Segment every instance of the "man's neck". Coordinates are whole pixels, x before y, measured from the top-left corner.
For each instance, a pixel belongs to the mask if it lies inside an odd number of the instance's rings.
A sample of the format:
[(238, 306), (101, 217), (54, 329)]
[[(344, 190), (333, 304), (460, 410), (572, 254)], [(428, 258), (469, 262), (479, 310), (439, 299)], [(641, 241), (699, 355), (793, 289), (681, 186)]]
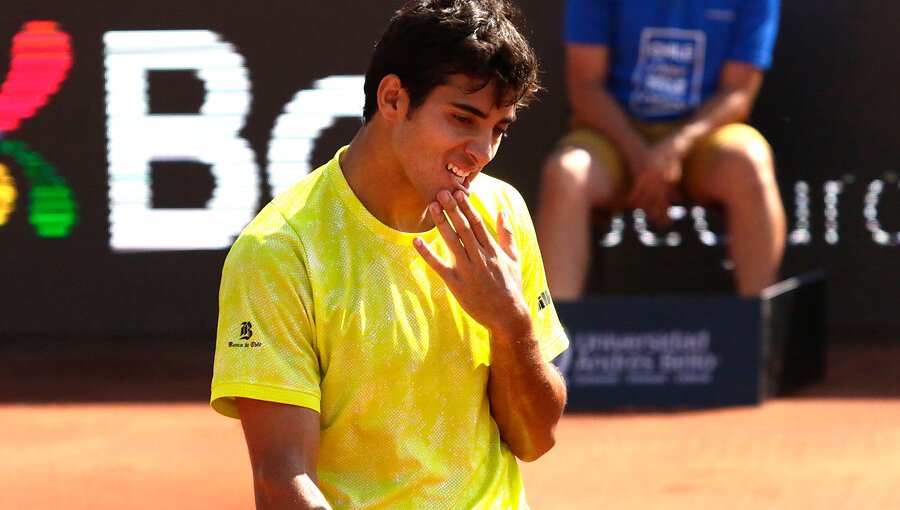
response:
[(346, 150), (342, 154), (339, 162), (343, 173), (351, 189), (362, 204), (374, 217), (387, 226), (402, 232), (423, 232), (433, 228), (433, 223), (427, 215), (427, 207), (410, 187), (407, 179), (399, 163), (391, 151), (391, 142), (385, 130), (367, 123), (360, 129)]

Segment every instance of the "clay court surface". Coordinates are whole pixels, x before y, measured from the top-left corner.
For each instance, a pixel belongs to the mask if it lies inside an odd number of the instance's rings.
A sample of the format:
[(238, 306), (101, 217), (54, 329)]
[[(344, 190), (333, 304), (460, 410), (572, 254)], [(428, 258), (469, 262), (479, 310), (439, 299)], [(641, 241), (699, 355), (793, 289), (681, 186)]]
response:
[[(536, 509), (797, 509), (900, 510), (900, 344), (853, 345), (842, 343), (829, 347), (827, 378), (793, 395), (770, 400), (760, 406), (672, 412), (566, 414), (558, 430), (558, 446), (543, 459), (522, 466), (530, 503)], [(205, 403), (212, 354), (202, 349), (185, 349), (164, 357), (157, 348), (135, 353), (93, 348), (46, 354), (2, 346), (0, 360), (0, 509), (245, 509), (254, 507), (248, 461), (239, 422), (215, 415)]]

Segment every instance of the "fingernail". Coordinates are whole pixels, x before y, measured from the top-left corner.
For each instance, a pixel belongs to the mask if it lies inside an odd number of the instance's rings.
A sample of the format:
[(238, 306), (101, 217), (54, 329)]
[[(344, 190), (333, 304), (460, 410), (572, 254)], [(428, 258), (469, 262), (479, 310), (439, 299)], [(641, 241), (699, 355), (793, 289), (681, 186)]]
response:
[(438, 194), (437, 198), (441, 203), (446, 204), (450, 202), (451, 197), (450, 193), (445, 190), (441, 190)]

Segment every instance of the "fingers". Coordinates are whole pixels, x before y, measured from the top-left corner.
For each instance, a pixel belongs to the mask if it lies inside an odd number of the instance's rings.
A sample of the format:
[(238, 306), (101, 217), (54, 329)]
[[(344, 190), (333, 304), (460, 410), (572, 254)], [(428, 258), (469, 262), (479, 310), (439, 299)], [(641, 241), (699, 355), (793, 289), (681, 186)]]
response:
[(670, 205), (668, 203), (664, 198), (660, 197), (643, 208), (646, 214), (648, 219), (653, 226), (659, 228), (667, 226), (669, 222), (668, 210)]
[(642, 187), (637, 181), (631, 190), (626, 197), (626, 201), (629, 206), (635, 208), (644, 208), (647, 201), (644, 197), (645, 193)]
[(430, 267), (442, 278), (446, 280), (451, 269), (431, 248), (422, 238), (416, 237), (413, 241), (413, 246)]
[(492, 239), (490, 234), (485, 225), (481, 216), (474, 208), (464, 193), (458, 192), (454, 194), (455, 200), (466, 218), (469, 226), (475, 237), (481, 245), (486, 247), (490, 246)]
[(670, 222), (668, 216), (668, 209), (671, 204), (669, 197), (670, 186), (665, 183), (652, 180), (652, 175), (643, 174), (635, 183), (633, 188), (629, 194), (627, 200), (630, 206), (644, 210), (653, 225), (659, 227), (665, 226)]
[(444, 213), (445, 210), (439, 202), (432, 202), (428, 208), (429, 213), (436, 227), (456, 260), (463, 260), (468, 258), (469, 256), (464, 245), (465, 241), (460, 236), (448, 220)]
[(660, 189), (659, 182), (654, 182), (647, 177), (641, 176), (635, 183), (627, 198), (629, 205), (635, 208), (643, 209), (648, 212), (660, 206)]
[(438, 195), (438, 200), (446, 213), (464, 247), (466, 252), (470, 259), (477, 260), (481, 258), (481, 248), (491, 249), (491, 238), (484, 225), (481, 217), (474, 209), (471, 204), (462, 192), (452, 195), (447, 191), (440, 191)]
[(501, 248), (509, 257), (515, 261), (519, 261), (519, 254), (518, 250), (509, 221), (508, 216), (505, 210), (499, 210), (497, 221), (498, 235), (498, 241)]
[[(437, 201), (430, 204), (428, 210), (439, 232), (453, 254), (456, 260), (484, 261), (498, 253), (494, 239), (484, 222), (480, 214), (473, 206), (464, 193), (460, 192), (452, 194), (445, 189), (437, 194)], [(505, 211), (500, 211), (497, 218), (498, 242), (501, 249), (513, 260), (518, 260), (518, 249), (515, 243), (510, 223)], [(428, 264), (439, 261), (432, 251), (432, 259)], [(427, 245), (421, 248), (416, 244), (418, 250), (428, 249)]]

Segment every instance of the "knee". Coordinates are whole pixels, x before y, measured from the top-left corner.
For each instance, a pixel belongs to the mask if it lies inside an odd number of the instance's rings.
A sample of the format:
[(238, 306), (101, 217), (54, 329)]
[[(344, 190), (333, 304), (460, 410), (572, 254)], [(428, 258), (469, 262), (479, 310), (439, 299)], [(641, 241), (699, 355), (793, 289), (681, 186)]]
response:
[(719, 188), (728, 196), (735, 199), (760, 198), (773, 192), (777, 192), (777, 182), (775, 174), (772, 152), (768, 144), (761, 140), (753, 140), (739, 145), (731, 145), (721, 148), (712, 160), (710, 170), (720, 183)]
[(550, 155), (545, 162), (542, 171), (542, 193), (551, 195), (560, 199), (565, 198), (570, 199), (578, 195), (587, 195), (589, 176), (591, 161), (591, 156), (587, 151), (577, 148), (566, 148)]

